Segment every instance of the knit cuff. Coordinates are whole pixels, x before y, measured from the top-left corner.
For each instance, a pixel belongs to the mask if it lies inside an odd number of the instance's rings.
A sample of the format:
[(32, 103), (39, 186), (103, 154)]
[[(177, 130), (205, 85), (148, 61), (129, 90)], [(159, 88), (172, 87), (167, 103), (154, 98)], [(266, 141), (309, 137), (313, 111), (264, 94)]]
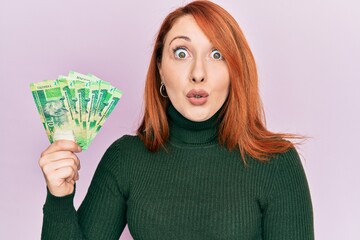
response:
[(75, 195), (75, 187), (72, 194), (61, 197), (54, 196), (49, 190), (47, 187), (47, 194), (46, 201), (44, 205), (43, 210), (44, 216), (46, 216), (54, 219), (55, 220), (60, 222), (67, 221), (76, 215), (76, 211), (73, 204), (73, 200)]

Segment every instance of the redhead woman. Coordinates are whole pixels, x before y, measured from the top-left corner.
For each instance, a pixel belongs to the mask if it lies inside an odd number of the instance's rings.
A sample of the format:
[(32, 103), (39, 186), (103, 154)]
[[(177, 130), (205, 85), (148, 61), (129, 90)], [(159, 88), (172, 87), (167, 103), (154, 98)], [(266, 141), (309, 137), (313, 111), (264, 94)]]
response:
[(74, 209), (73, 201), (80, 162), (75, 153), (82, 151), (74, 142), (63, 140), (56, 141), (42, 153), (39, 163), (45, 177), (48, 192), (44, 208), (42, 239), (118, 239), (127, 223), (134, 240), (172, 240), (176, 239), (199, 240), (219, 239), (234, 240), (314, 240), (312, 203), (306, 176), (294, 144), (285, 139), (297, 138), (296, 135), (270, 132), (265, 126), (259, 93), (256, 68), (252, 53), (240, 28), (231, 15), (219, 6), (209, 1), (195, 1), (170, 13), (164, 20), (157, 36), (147, 75), (145, 90), (145, 108), (143, 120), (135, 136), (125, 135), (112, 144), (101, 159), (84, 200), (78, 210)]

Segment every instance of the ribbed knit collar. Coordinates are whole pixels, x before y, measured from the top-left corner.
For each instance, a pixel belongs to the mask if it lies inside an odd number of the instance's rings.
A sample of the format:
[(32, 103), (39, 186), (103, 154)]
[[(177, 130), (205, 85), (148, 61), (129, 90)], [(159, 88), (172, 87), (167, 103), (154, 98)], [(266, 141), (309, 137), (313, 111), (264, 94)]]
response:
[(167, 114), (169, 122), (170, 132), (170, 136), (169, 138), (170, 142), (178, 146), (191, 147), (195, 147), (209, 145), (213, 145), (217, 143), (218, 129), (218, 121), (220, 113), (220, 110), (207, 120), (200, 122), (195, 122), (190, 120), (186, 118), (177, 111), (171, 103), (170, 103), (167, 109)]

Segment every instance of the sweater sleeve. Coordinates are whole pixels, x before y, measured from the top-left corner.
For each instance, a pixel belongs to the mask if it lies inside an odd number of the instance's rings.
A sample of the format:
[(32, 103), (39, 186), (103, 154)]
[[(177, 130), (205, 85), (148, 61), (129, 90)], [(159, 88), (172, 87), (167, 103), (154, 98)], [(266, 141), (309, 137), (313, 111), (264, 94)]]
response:
[(268, 240), (314, 240), (313, 217), (313, 213), (310, 193), (305, 173), (300, 159), (296, 150), (293, 148), (281, 155), (276, 164), (278, 163), (276, 175), (273, 176), (274, 182), (265, 208), (263, 212), (263, 239)]
[(62, 197), (57, 197), (48, 192), (45, 204), (43, 208), (43, 222), (41, 238), (47, 240), (66, 239), (70, 240), (91, 239), (114, 239), (118, 240), (126, 224), (126, 198), (122, 190), (120, 189), (118, 176), (119, 172), (118, 156), (116, 146), (114, 143), (106, 152), (99, 164), (96, 170), (85, 198), (77, 212), (73, 204), (74, 193), (70, 195)]

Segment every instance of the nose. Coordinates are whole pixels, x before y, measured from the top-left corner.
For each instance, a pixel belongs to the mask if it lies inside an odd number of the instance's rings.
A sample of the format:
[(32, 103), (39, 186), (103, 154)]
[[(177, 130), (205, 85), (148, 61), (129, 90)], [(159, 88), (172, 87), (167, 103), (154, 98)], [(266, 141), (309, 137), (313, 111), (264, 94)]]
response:
[(193, 83), (196, 83), (205, 82), (206, 78), (206, 70), (203, 62), (202, 59), (199, 58), (194, 61), (193, 67), (192, 69), (190, 78)]

